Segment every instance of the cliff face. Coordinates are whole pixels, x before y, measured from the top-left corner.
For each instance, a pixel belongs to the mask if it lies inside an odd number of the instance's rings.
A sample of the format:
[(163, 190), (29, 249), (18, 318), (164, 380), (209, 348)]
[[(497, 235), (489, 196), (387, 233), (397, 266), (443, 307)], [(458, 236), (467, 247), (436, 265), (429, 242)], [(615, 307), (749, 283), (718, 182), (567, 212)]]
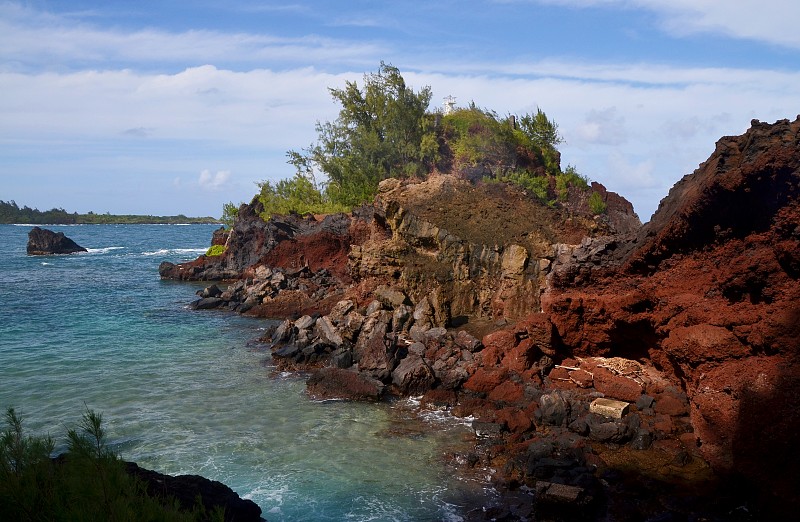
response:
[[(431, 293), (444, 296), (451, 316), (457, 323), (476, 317), (512, 321), (540, 308), (540, 293), (544, 289), (545, 277), (554, 258), (554, 243), (580, 242), (583, 237), (617, 232), (608, 221), (594, 220), (587, 213), (574, 215), (544, 205), (519, 188), (503, 184), (478, 185), (451, 176), (439, 175), (420, 183), (402, 183), (394, 178), (381, 183), (376, 203), (386, 221), (387, 237), (369, 241), (351, 251), (351, 266), (354, 279), (365, 280), (375, 277), (404, 291), (415, 304)], [(629, 227), (639, 225), (638, 218), (631, 212), (624, 224)]]
[[(369, 299), (375, 288), (388, 285), (405, 293), (415, 305), (424, 299), (439, 303), (438, 326), (467, 323), (471, 318), (514, 321), (540, 308), (540, 295), (545, 286), (545, 278), (557, 253), (556, 244), (579, 243), (583, 238), (639, 229), (640, 223), (628, 202), (597, 184), (595, 188), (608, 201), (609, 211), (601, 217), (592, 217), (584, 200), (570, 201), (572, 212), (545, 205), (520, 188), (504, 184), (476, 184), (448, 175), (435, 175), (425, 181), (407, 182), (391, 179), (382, 182), (375, 202), (352, 213), (321, 217), (281, 216), (265, 222), (258, 216), (262, 209), (257, 199), (242, 208), (224, 243), (227, 249), (221, 256), (202, 256), (193, 262), (180, 264), (163, 263), (160, 269), (161, 277), (183, 280), (248, 280), (241, 293), (221, 296), (219, 302), (241, 310), (241, 303), (249, 298), (247, 313), (272, 317), (283, 317), (316, 310), (326, 312), (334, 302), (329, 297), (345, 293), (359, 303)], [(324, 272), (325, 285), (296, 283), (298, 276), (310, 278)], [(275, 270), (283, 273), (277, 286), (272, 284)]]
[[(691, 422), (703, 457), (719, 471), (741, 474), (768, 486), (774, 495), (797, 502), (797, 494), (790, 485), (800, 483), (800, 455), (790, 435), (800, 430), (800, 417), (796, 412), (800, 382), (800, 192), (800, 119), (767, 125), (756, 121), (743, 136), (721, 138), (709, 160), (676, 184), (651, 220), (630, 242), (600, 242), (566, 256), (553, 273), (543, 304), (565, 345), (575, 355), (608, 355), (650, 360), (685, 391), (691, 404)], [(588, 269), (585, 261), (593, 257), (600, 268)], [(782, 469), (792, 475), (775, 474)]]

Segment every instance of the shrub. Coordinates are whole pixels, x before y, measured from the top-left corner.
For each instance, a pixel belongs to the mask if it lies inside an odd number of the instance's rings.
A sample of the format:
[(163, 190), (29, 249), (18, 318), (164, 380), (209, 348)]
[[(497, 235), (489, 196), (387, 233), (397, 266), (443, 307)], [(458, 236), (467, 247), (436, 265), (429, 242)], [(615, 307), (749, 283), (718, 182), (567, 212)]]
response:
[(574, 186), (583, 190), (589, 190), (589, 185), (588, 178), (579, 174), (573, 165), (568, 165), (564, 171), (556, 175), (556, 190), (557, 196), (560, 201), (567, 201), (569, 187)]
[(223, 245), (213, 245), (207, 249), (205, 256), (209, 257), (213, 257), (221, 255), (226, 251), (226, 247)]
[(0, 520), (17, 521), (48, 520), (139, 520), (188, 521), (209, 519), (222, 521), (224, 514), (217, 510), (209, 514), (200, 506), (191, 511), (180, 511), (176, 500), (168, 501), (147, 496), (145, 483), (125, 472), (123, 461), (106, 446), (105, 433), (102, 427), (102, 416), (88, 409), (75, 429), (69, 429), (67, 433), (68, 452), (62, 458), (50, 459), (54, 446), (51, 437), (25, 436), (21, 420), (13, 408), (8, 408), (6, 415), (7, 428), (0, 437)]
[[(341, 190), (338, 184), (329, 184), (325, 192), (314, 182), (312, 177), (298, 172), (293, 178), (280, 180), (274, 185), (268, 181), (259, 183), (260, 190), (258, 198), (264, 208), (261, 214), (262, 219), (268, 220), (275, 215), (284, 215), (293, 212), (301, 214), (311, 213), (316, 214), (322, 214), (349, 211), (349, 206), (333, 202), (329, 194)], [(354, 186), (350, 186), (351, 191), (356, 190)]]
[(588, 201), (589, 207), (591, 211), (594, 215), (598, 215), (604, 213), (607, 208), (607, 204), (603, 200), (601, 195), (597, 192), (592, 192), (591, 196), (590, 196)]
[(549, 176), (537, 176), (527, 171), (521, 170), (517, 170), (501, 178), (500, 181), (507, 181), (518, 185), (533, 193), (538, 199), (544, 202), (549, 202), (548, 196), (549, 180)]

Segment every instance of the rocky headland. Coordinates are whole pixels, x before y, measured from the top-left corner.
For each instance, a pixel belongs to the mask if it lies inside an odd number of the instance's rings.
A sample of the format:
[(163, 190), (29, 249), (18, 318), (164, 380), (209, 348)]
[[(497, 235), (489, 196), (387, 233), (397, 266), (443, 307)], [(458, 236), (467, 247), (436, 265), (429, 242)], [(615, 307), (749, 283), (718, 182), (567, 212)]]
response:
[(347, 215), (290, 215), (262, 221), (259, 199), (241, 207), (233, 227), (213, 237), (225, 252), (183, 264), (162, 263), (160, 273), (165, 279), (214, 281), (193, 305), (200, 309), (224, 309), (284, 321), (268, 334), (273, 359), (280, 369), (309, 372), (308, 389), (314, 396), (377, 400), (392, 396), (421, 395), (423, 405), (475, 418), (476, 451), (453, 457), (465, 468), (493, 468), (495, 481), (506, 494), (505, 503), (470, 515), (475, 519), (632, 520), (738, 519), (757, 520), (793, 513), (799, 506), (800, 454), (792, 438), (800, 427), (798, 417), (800, 309), (800, 119), (766, 124), (755, 121), (743, 136), (721, 138), (709, 160), (674, 186), (648, 224), (642, 226), (628, 201), (594, 183), (607, 208), (598, 216), (589, 211), (586, 192), (571, 192), (563, 203), (549, 206), (513, 184), (472, 182), (457, 175), (434, 175), (425, 180), (384, 180), (374, 202)]

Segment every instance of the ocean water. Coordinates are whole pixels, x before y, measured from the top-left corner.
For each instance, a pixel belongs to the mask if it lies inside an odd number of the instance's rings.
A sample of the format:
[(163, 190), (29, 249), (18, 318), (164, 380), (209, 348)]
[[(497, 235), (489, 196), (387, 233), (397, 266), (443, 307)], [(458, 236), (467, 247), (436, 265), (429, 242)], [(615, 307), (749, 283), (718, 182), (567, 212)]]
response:
[(464, 422), (418, 409), (412, 401), (374, 405), (337, 401), (315, 402), (306, 395), (303, 377), (274, 374), (268, 351), (254, 341), (270, 323), (220, 311), (192, 311), (186, 307), (202, 284), (160, 281), (157, 269), (160, 262), (193, 259), (207, 248), (214, 225), (87, 225), (46, 227), (66, 234), (90, 252), (67, 256), (26, 256), (28, 226), (0, 225), (0, 288), (4, 308), (0, 316), (0, 408), (16, 407), (30, 433), (50, 433), (58, 442), (88, 407), (103, 414), (110, 445), (124, 458), (167, 474), (198, 474), (224, 482), (242, 496), (258, 503), (268, 521), (414, 521), (461, 520), (463, 511), (480, 503), (487, 490), (483, 481), (458, 477), (444, 456), (469, 446), (472, 432)]

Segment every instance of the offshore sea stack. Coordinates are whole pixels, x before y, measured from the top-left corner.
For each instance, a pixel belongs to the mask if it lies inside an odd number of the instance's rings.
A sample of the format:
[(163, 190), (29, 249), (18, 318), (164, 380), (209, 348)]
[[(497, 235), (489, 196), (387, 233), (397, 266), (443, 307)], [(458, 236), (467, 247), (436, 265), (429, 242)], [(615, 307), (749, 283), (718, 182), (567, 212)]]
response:
[[(786, 513), (799, 506), (800, 451), (794, 438), (800, 429), (800, 265), (800, 117), (793, 122), (783, 120), (771, 125), (754, 120), (745, 135), (719, 139), (712, 157), (674, 186), (650, 222), (643, 226), (632, 242), (597, 242), (574, 250), (553, 272), (542, 306), (573, 356), (617, 356), (650, 361), (684, 391), (689, 399), (691, 424), (701, 454), (719, 474), (745, 478), (759, 489), (764, 502)], [(593, 256), (595, 264), (584, 262)]]
[(65, 236), (63, 232), (56, 233), (50, 230), (37, 227), (33, 227), (29, 233), (27, 247), (27, 255), (36, 255), (70, 254), (80, 252), (87, 252), (87, 249), (79, 245), (69, 238)]

